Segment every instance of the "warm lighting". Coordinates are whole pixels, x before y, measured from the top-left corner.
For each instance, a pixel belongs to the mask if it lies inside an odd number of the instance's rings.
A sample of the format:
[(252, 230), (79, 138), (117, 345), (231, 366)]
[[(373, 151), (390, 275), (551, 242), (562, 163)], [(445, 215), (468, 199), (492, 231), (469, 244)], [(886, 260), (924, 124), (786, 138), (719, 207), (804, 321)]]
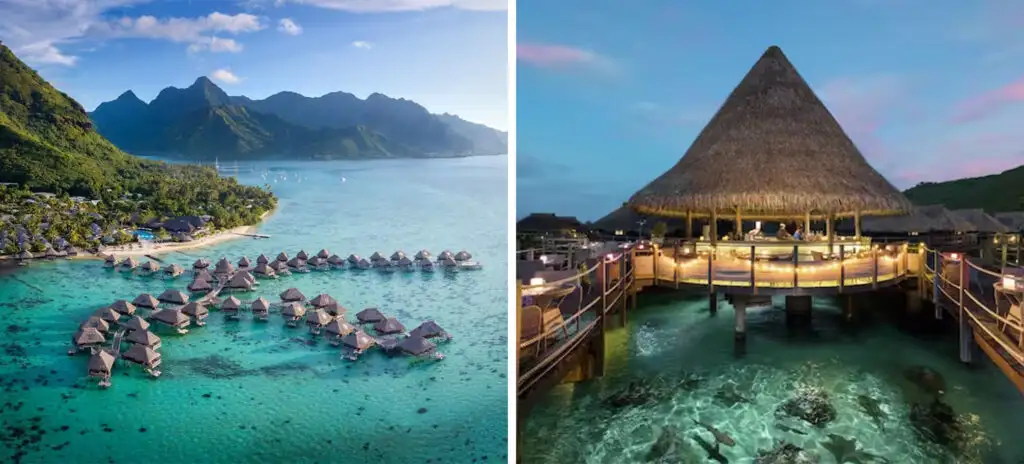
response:
[(644, 245), (643, 244), (639, 244), (638, 247), (638, 249), (642, 249), (640, 250), (644, 249)]
[(615, 234), (616, 236), (620, 236), (624, 235), (624, 231), (622, 230), (615, 230)]
[(762, 225), (761, 221), (756, 221), (755, 224), (755, 228), (756, 230), (760, 230)]
[(1008, 275), (1004, 275), (1002, 278), (1002, 285), (1004, 290), (1011, 291), (1015, 291), (1017, 287), (1017, 280), (1014, 276)]
[(547, 255), (541, 255), (540, 257), (540, 261), (545, 264), (547, 264), (549, 259)]
[(704, 237), (703, 235), (699, 237), (699, 240), (704, 241), (705, 239), (705, 235)]
[(961, 258), (960, 257), (958, 253), (952, 253), (950, 256), (951, 260), (956, 261), (957, 261)]
[(683, 253), (686, 254), (687, 254), (691, 253), (691, 249), (689, 246), (685, 246), (683, 249)]
[(608, 253), (606, 256), (606, 260), (608, 261), (612, 261), (614, 257), (615, 256), (611, 253)]
[(530, 279), (530, 285), (533, 286), (537, 286), (544, 285), (545, 283), (545, 278), (535, 277)]

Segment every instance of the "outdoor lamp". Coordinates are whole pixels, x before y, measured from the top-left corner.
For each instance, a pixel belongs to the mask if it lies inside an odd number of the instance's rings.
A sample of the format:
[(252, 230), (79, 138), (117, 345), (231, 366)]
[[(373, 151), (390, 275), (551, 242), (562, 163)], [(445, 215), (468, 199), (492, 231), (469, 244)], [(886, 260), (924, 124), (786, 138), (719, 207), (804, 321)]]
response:
[(1017, 288), (1017, 284), (1016, 286), (1017, 281), (1016, 277), (1011, 275), (1004, 275), (1002, 278), (1002, 285), (1004, 290), (1011, 291), (1015, 291)]
[(535, 277), (530, 279), (530, 286), (537, 286), (545, 284), (545, 279), (540, 277)]
[(961, 258), (960, 257), (958, 253), (951, 253), (950, 255), (950, 259), (953, 261), (957, 261)]
[(548, 256), (546, 255), (541, 255), (540, 257), (540, 261), (542, 261), (542, 263), (547, 264), (548, 260)]

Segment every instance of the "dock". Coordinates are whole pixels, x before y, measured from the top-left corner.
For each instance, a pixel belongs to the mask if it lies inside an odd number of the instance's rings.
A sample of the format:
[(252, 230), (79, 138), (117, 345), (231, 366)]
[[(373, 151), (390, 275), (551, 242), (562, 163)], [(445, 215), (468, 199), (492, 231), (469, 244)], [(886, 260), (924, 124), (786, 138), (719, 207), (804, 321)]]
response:
[(271, 235), (264, 234), (246, 233), (235, 233), (236, 235), (250, 237), (254, 238), (261, 239), (271, 238)]

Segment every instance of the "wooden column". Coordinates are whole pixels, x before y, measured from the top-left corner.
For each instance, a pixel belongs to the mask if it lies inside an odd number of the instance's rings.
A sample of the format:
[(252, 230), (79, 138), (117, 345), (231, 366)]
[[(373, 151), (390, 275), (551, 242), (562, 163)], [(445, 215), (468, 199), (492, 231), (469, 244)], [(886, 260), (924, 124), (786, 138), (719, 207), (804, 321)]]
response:
[(810, 232), (811, 228), (811, 214), (812, 213), (809, 212), (805, 213), (804, 224), (804, 232), (805, 236)]
[(752, 245), (750, 247), (750, 283), (752, 290), (752, 295), (757, 295), (757, 291), (755, 271), (756, 267), (755, 250), (756, 246)]
[(519, 361), (521, 349), (521, 337), (522, 329), (521, 331), (522, 313), (522, 282), (520, 279), (516, 279), (516, 337), (514, 341), (514, 345), (516, 354), (516, 379), (518, 382), (519, 376)]
[(861, 219), (860, 210), (854, 212), (854, 225), (855, 239), (859, 241), (861, 237)]
[(741, 240), (743, 235), (742, 228), (742, 217), (740, 208), (737, 207), (735, 211), (735, 222), (734, 239)]
[(826, 219), (826, 231), (828, 243), (828, 248), (829, 254), (832, 254), (833, 247), (834, 241), (834, 233), (833, 226), (834, 216), (832, 213), (828, 213)]
[(969, 277), (966, 259), (960, 261), (959, 278), (959, 299), (958, 303), (959, 311), (959, 353), (961, 362), (968, 363), (972, 362), (972, 355), (974, 338), (972, 328), (968, 321), (968, 317), (964, 313), (964, 300), (965, 290)]
[(693, 232), (692, 228), (693, 224), (693, 218), (692, 211), (686, 211), (686, 240), (688, 241), (692, 240), (693, 236), (692, 232)]
[(792, 259), (793, 269), (793, 288), (797, 289), (799, 285), (798, 270), (798, 246), (794, 244), (793, 249), (793, 255)]
[(717, 211), (712, 209), (710, 219), (710, 225), (709, 229), (711, 235), (710, 240), (713, 245), (717, 244), (718, 238), (717, 239), (718, 234), (717, 227)]
[(839, 293), (842, 293), (844, 291), (845, 271), (845, 246), (840, 244), (839, 251), (839, 261), (840, 265), (839, 284)]

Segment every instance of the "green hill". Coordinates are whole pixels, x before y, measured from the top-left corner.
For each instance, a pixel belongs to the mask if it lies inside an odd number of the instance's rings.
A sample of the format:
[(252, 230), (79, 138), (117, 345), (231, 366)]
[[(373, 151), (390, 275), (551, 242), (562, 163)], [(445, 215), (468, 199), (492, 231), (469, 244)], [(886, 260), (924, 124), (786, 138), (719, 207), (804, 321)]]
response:
[(214, 169), (184, 165), (174, 165), (137, 158), (123, 152), (97, 133), (88, 115), (81, 105), (49, 84), (20, 60), (5, 45), (0, 45), (0, 182), (15, 182), (33, 190), (72, 195), (79, 195), (101, 200), (110, 208), (121, 203), (126, 193), (132, 193), (131, 212), (159, 216), (221, 213), (217, 225), (226, 226), (256, 222), (261, 213), (273, 207), (277, 201), (268, 190), (238, 184), (235, 179), (219, 177)]
[(1024, 210), (1024, 165), (994, 175), (943, 182), (925, 182), (905, 191), (905, 195), (916, 205), (942, 204), (951, 209), (974, 208), (982, 208), (988, 213)]

